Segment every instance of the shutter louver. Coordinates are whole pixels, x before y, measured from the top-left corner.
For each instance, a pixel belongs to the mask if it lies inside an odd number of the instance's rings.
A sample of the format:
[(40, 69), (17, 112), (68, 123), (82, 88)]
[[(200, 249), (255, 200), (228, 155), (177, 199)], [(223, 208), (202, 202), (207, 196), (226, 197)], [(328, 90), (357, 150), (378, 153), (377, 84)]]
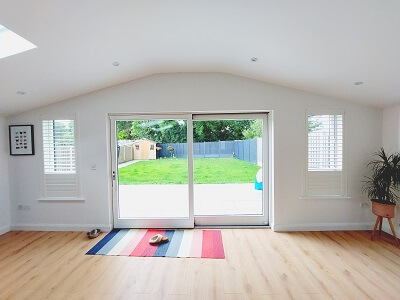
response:
[(344, 195), (343, 174), (343, 114), (333, 114), (331, 115), (308, 115), (308, 134), (307, 157), (307, 181), (306, 194), (312, 196), (339, 196)]
[(45, 197), (55, 197), (59, 198), (78, 197), (78, 183), (76, 171), (75, 135), (75, 127), (74, 120), (42, 120), (43, 147), (44, 175), (44, 181)]

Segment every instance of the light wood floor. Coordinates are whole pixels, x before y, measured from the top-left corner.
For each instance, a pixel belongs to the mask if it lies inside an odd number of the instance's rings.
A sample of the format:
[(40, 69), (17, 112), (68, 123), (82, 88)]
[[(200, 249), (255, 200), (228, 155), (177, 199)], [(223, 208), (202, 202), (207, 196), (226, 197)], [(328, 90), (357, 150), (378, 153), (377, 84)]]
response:
[(386, 241), (370, 241), (370, 232), (338, 232), (276, 233), (267, 229), (227, 229), (222, 231), (227, 259), (223, 260), (171, 258), (146, 258), (99, 256), (85, 256), (85, 252), (100, 240), (87, 240), (84, 233), (64, 232), (11, 232), (0, 237), (0, 299), (292, 299), (400, 299), (400, 250)]

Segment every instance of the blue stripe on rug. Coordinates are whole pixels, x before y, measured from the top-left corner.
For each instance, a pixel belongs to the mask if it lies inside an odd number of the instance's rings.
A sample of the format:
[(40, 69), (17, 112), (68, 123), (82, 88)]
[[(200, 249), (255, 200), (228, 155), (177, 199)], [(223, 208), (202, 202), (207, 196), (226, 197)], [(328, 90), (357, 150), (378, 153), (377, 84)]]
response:
[(104, 255), (108, 254), (115, 245), (126, 235), (129, 230), (130, 229), (121, 229), (114, 237), (97, 252), (97, 255)]
[(169, 241), (169, 242), (159, 245), (159, 246), (153, 256), (156, 257), (164, 257), (167, 252), (169, 248), (175, 232), (175, 230), (166, 230), (165, 234), (164, 236), (168, 237)]
[(178, 253), (181, 243), (184, 231), (185, 230), (175, 230), (174, 236), (173, 237), (171, 241), (167, 251), (165, 254), (165, 256), (176, 257)]
[(110, 232), (101, 240), (92, 248), (85, 254), (87, 255), (94, 255), (117, 234), (120, 230), (121, 229), (115, 229)]

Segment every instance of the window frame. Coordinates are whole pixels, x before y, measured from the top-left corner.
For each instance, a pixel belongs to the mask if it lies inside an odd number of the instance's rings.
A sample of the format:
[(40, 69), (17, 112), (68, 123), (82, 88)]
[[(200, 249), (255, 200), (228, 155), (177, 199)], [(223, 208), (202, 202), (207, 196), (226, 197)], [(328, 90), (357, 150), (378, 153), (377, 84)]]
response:
[[(341, 199), (345, 199), (352, 198), (348, 195), (347, 182), (347, 149), (346, 136), (347, 138), (346, 117), (345, 110), (340, 108), (308, 108), (305, 112), (305, 118), (304, 125), (305, 130), (304, 165), (303, 196), (299, 197), (302, 199), (314, 198), (323, 199), (334, 199), (336, 198)], [(308, 123), (308, 117), (312, 115), (342, 115), (342, 170), (340, 171), (335, 170), (329, 171), (330, 170), (322, 171), (308, 171), (308, 160), (309, 156), (308, 151), (309, 142)], [(337, 174), (341, 173), (341, 194), (335, 194), (323, 193), (314, 195), (309, 193), (309, 172), (324, 172), (324, 175), (331, 173), (332, 174)]]
[[(40, 128), (40, 146), (40, 154), (41, 186), (41, 196), (36, 200), (41, 201), (83, 201), (85, 200), (82, 196), (81, 186), (82, 188), (81, 180), (80, 163), (79, 132), (79, 128), (77, 120), (77, 114), (72, 114), (60, 115), (40, 115), (40, 126), (37, 127)], [(45, 174), (44, 157), (44, 152), (43, 129), (43, 122), (48, 120), (73, 120), (74, 124), (74, 131), (75, 165), (75, 173), (66, 174), (69, 175), (74, 175), (76, 178), (77, 189), (76, 190), (76, 195), (72, 197), (68, 196), (63, 197), (47, 195), (47, 192), (45, 186), (45, 175), (58, 176), (66, 175), (60, 173), (50, 174)]]

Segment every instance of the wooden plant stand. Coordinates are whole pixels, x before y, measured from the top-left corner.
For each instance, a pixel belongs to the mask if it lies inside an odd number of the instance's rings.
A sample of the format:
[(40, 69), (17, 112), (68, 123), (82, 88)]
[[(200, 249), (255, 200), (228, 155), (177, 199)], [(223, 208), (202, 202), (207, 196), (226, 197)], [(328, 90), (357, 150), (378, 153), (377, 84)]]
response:
[[(379, 223), (379, 236), (381, 236), (382, 228), (383, 217), (381, 216), (377, 216), (376, 222), (371, 236), (371, 240), (375, 240), (374, 239), (378, 225)], [(396, 244), (398, 246), (400, 246), (399, 242), (397, 238), (395, 230), (392, 222), (392, 218), (388, 218), (390, 217), (387, 218)]]

